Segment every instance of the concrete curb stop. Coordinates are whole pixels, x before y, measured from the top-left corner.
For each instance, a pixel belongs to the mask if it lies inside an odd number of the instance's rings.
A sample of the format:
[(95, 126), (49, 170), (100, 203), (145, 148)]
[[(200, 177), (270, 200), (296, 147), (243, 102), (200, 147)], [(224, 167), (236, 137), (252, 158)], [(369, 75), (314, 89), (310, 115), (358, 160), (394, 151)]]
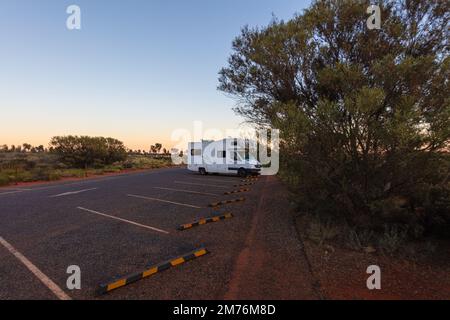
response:
[(243, 184), (235, 185), (233, 186), (235, 187), (242, 187), (251, 186), (255, 184), (256, 183), (241, 183)]
[(176, 258), (171, 259), (165, 262), (152, 266), (141, 272), (138, 272), (122, 278), (111, 281), (111, 282), (99, 285), (98, 289), (96, 291), (96, 295), (103, 295), (117, 289), (133, 283), (156, 274), (192, 260), (207, 254), (210, 253), (204, 248), (200, 248)]
[(230, 195), (240, 193), (248, 192), (251, 190), (247, 188), (245, 189), (241, 189), (228, 192), (225, 192), (224, 195)]
[(209, 218), (201, 219), (195, 222), (188, 224), (181, 225), (178, 229), (180, 231), (182, 231), (187, 230), (192, 228), (210, 223), (212, 223), (227, 219), (233, 218), (233, 216), (231, 213), (227, 213), (225, 214), (220, 216), (216, 216)]

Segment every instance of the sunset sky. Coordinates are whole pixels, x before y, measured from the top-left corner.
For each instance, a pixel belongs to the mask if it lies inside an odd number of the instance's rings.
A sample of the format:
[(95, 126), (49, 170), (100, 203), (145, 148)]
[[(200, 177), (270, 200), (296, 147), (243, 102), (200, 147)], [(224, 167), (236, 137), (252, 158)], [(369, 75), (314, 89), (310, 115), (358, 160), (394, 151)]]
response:
[[(243, 121), (231, 110), (235, 102), (217, 90), (218, 72), (226, 63), (231, 51), (231, 43), (244, 25), (263, 26), (270, 22), (273, 15), (286, 20), (309, 5), (310, 0), (182, 0), (174, 1), (152, 0), (116, 1), (84, 0), (1, 0), (0, 5), (0, 103), (1, 109), (0, 144), (19, 144), (26, 143), (47, 145), (51, 136), (68, 134), (110, 136), (120, 139), (129, 147), (135, 149), (148, 149), (150, 145), (159, 142), (170, 148), (173, 144), (170, 140), (172, 131), (178, 128), (192, 129), (194, 120), (203, 121), (206, 128), (228, 129), (238, 128)], [(81, 7), (82, 13), (82, 31), (69, 31), (66, 27), (66, 8), (73, 3)]]

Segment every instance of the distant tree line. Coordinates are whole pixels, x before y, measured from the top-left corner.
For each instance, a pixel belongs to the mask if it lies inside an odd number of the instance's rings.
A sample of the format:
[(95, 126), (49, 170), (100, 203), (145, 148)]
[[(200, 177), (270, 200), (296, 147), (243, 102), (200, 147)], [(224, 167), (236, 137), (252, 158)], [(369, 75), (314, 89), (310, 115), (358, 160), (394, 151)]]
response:
[(129, 149), (128, 152), (130, 154), (146, 155), (159, 157), (170, 156), (170, 152), (168, 149), (164, 148), (162, 144), (160, 143), (156, 143), (153, 145), (151, 145), (148, 151), (140, 149), (135, 150)]
[(36, 146), (31, 146), (33, 145), (26, 143), (21, 144), (23, 145), (16, 145), (18, 146), (13, 145), (9, 146), (5, 144), (0, 146), (0, 153), (15, 153), (13, 152), (19, 153), (23, 152), (24, 153), (28, 152), (35, 153), (39, 153), (48, 152), (49, 150), (42, 145)]
[[(55, 149), (53, 147), (47, 148), (42, 145), (34, 146), (28, 143), (24, 143), (21, 145), (12, 145), (10, 146), (6, 144), (0, 145), (0, 153), (28, 153), (26, 152), (37, 153), (51, 152)], [(161, 143), (156, 143), (155, 145), (151, 145), (148, 151), (141, 149), (137, 149), (135, 150), (131, 149), (127, 149), (127, 153), (132, 154), (140, 154), (144, 155), (155, 154), (160, 154), (165, 155), (170, 154), (170, 150), (166, 148), (165, 149)]]
[(0, 145), (0, 153), (12, 153), (16, 154), (37, 153), (51, 153), (57, 155), (62, 163), (70, 167), (76, 168), (99, 167), (126, 160), (128, 155), (144, 155), (153, 158), (170, 158), (170, 153), (160, 142), (150, 146), (148, 151), (139, 149), (135, 150), (126, 148), (122, 141), (112, 138), (82, 136), (70, 135), (68, 136), (56, 136), (51, 139), (48, 149), (42, 145), (34, 146), (28, 143), (24, 143), (21, 145)]
[(129, 150), (121, 141), (113, 138), (81, 136), (68, 135), (70, 136), (56, 136), (51, 139), (48, 148), (40, 146), (35, 147), (27, 143), (17, 146), (0, 145), (0, 186), (21, 182), (44, 181), (52, 181), (67, 177), (85, 177), (91, 175), (118, 172), (129, 169), (150, 169), (171, 166), (170, 153), (168, 158), (161, 144), (155, 144), (157, 153), (144, 152), (140, 150), (136, 151)]

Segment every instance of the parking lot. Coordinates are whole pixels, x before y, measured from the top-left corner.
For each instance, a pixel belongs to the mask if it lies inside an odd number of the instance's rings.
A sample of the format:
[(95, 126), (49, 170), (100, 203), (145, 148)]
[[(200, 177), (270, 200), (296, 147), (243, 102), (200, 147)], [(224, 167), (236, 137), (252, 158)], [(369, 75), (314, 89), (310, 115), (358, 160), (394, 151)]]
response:
[[(253, 212), (257, 209), (260, 198), (260, 192), (266, 178), (245, 181), (235, 176), (201, 176), (179, 168), (173, 168), (140, 173), (106, 177), (75, 182), (67, 182), (23, 188), (12, 187), (0, 190), (0, 299), (221, 299), (226, 296), (236, 271), (236, 265), (254, 221)], [(72, 265), (80, 266), (82, 290), (68, 290), (65, 283), (70, 275), (65, 272)], [(141, 274), (146, 271), (149, 277), (128, 285), (122, 280), (132, 275)], [(97, 294), (101, 285), (109, 291), (105, 294)]]

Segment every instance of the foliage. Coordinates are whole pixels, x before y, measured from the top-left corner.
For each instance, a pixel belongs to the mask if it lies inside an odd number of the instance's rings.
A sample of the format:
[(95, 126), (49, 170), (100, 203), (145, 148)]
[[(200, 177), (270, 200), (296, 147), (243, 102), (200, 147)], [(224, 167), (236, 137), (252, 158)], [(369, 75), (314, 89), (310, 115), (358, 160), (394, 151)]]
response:
[(76, 168), (101, 167), (105, 165), (110, 165), (116, 162), (125, 160), (127, 156), (126, 148), (122, 142), (116, 139), (100, 137), (76, 136), (57, 136), (52, 138), (50, 145), (54, 148), (54, 152), (58, 155), (63, 163)]
[(144, 169), (150, 169), (167, 167), (171, 166), (171, 162), (170, 159), (154, 159), (150, 157), (142, 156), (133, 156), (124, 163), (125, 168)]
[(307, 231), (307, 235), (309, 239), (321, 245), (328, 241), (335, 239), (339, 235), (341, 230), (339, 228), (336, 224), (329, 220), (323, 222), (319, 217), (315, 217), (310, 220)]
[(446, 1), (377, 1), (381, 8), (382, 30), (367, 30), (367, 3), (355, 1), (321, 0), (313, 2), (309, 9), (287, 22), (274, 20), (268, 27), (262, 29), (245, 27), (234, 43), (228, 67), (221, 70), (219, 89), (235, 97), (239, 101), (235, 111), (260, 126), (272, 126), (281, 130), (282, 166), (285, 176), (293, 176), (290, 181), (304, 209), (321, 214), (343, 216), (351, 226), (369, 225), (379, 229), (386, 223), (419, 224), (429, 229), (437, 220), (442, 224), (450, 223), (449, 185), (450, 109), (449, 86), (450, 60), (448, 52), (450, 12)]

